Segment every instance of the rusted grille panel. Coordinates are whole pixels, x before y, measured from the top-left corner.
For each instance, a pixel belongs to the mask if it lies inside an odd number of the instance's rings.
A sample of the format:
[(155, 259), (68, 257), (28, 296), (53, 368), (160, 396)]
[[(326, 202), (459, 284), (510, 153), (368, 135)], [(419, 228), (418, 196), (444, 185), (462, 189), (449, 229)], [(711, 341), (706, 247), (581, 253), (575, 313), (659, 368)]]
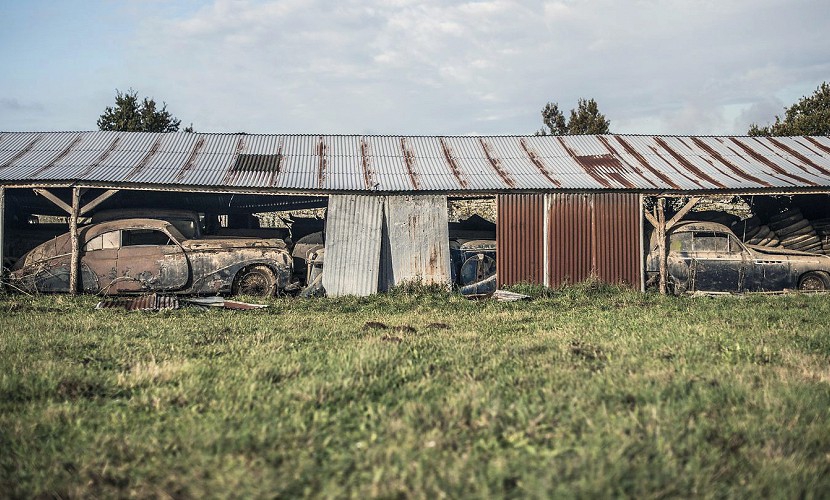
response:
[(516, 194), (514, 195), (500, 195), (497, 199), (497, 231), (496, 240), (497, 250), (496, 255), (499, 286), (516, 284), (522, 282), (542, 284), (544, 274), (544, 248), (543, 244), (544, 234), (544, 194)]
[(96, 309), (103, 309), (122, 308), (131, 311), (155, 311), (167, 309), (179, 309), (179, 300), (174, 297), (157, 295), (156, 293), (152, 294), (126, 298), (108, 298), (98, 303)]
[(609, 283), (624, 283), (637, 287), (640, 281), (639, 232), (639, 198), (636, 194), (622, 193), (597, 193), (593, 194), (555, 194), (551, 196), (549, 223), (549, 280), (551, 287), (582, 281), (592, 276)]

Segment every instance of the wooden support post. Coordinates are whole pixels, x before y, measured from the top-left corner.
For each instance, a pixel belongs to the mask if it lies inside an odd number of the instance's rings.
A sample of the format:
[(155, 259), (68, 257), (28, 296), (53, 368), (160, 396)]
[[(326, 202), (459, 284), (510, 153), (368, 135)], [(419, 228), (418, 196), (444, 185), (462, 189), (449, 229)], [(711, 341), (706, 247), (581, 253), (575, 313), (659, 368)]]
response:
[(78, 220), (80, 212), (80, 187), (72, 187), (72, 203), (69, 221), (71, 248), (70, 275), (69, 289), (70, 293), (74, 295), (78, 293), (79, 285), (80, 252), (78, 230)]
[(666, 239), (665, 201), (664, 196), (657, 199), (656, 213), (655, 216), (657, 222), (656, 231), (658, 248), (659, 270), (659, 292), (664, 295), (667, 293), (667, 262)]
[(5, 289), (2, 284), (3, 284), (5, 276), (5, 268), (4, 263), (5, 256), (4, 252), (5, 242), (5, 221), (4, 217), (5, 213), (5, 187), (0, 186), (0, 293), (3, 293)]

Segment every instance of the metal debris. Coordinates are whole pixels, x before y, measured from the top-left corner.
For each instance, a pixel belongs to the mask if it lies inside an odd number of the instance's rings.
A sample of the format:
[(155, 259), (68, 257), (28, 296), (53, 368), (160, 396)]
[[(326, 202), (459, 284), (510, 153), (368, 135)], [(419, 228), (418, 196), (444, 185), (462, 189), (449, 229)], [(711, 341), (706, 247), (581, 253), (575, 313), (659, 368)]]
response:
[(180, 298), (155, 294), (133, 297), (127, 297), (109, 298), (101, 301), (96, 305), (96, 309), (124, 309), (128, 311), (150, 311), (173, 310), (188, 306), (205, 307), (213, 307), (232, 310), (246, 310), (266, 308), (266, 304), (254, 304), (224, 299), (218, 296), (210, 297), (198, 297)]
[(99, 302), (96, 306), (96, 309), (109, 309), (122, 308), (129, 311), (154, 311), (178, 309), (181, 305), (176, 297), (162, 296), (155, 294), (150, 294), (137, 297), (129, 297), (109, 298)]
[(532, 298), (528, 295), (512, 292), (505, 290), (497, 290), (492, 294), (492, 298), (493, 298), (499, 301), (508, 301), (529, 300)]
[(184, 299), (181, 301), (186, 304), (191, 305), (214, 307), (233, 310), (242, 310), (261, 309), (269, 306), (265, 304), (254, 304), (225, 299), (219, 296), (215, 296), (211, 297), (195, 297)]

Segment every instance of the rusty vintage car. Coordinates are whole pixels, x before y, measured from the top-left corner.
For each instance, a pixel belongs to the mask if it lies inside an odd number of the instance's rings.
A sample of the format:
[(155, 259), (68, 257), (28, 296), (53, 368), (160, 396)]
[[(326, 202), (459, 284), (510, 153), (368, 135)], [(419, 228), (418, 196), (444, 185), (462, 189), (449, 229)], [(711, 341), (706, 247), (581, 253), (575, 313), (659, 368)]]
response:
[[(830, 257), (823, 255), (792, 250), (743, 244), (725, 225), (712, 222), (688, 221), (679, 224), (669, 232), (667, 244), (667, 273), (668, 283), (676, 295), (686, 292), (750, 292), (779, 291), (790, 289), (817, 291), (830, 290)], [(656, 236), (652, 234), (646, 266), (648, 282), (656, 282), (659, 271), (659, 261)]]
[[(289, 284), (292, 273), (292, 262), (284, 242), (278, 239), (236, 238), (187, 239), (172, 222), (156, 219), (134, 218), (91, 224), (80, 229), (80, 286), (84, 292), (106, 294), (139, 293), (154, 291), (187, 294), (227, 294), (272, 295)], [(70, 234), (66, 233), (38, 246), (23, 256), (12, 269), (11, 278), (22, 289), (41, 292), (69, 292), (71, 249)]]

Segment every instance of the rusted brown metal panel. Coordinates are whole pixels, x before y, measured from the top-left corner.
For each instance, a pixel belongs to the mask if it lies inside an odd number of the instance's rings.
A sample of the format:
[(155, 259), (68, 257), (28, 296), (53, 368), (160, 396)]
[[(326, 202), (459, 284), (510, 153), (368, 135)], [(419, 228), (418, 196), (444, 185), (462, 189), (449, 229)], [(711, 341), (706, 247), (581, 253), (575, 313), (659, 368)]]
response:
[(552, 194), (551, 199), (550, 214), (548, 218), (548, 269), (550, 285), (555, 287), (567, 283), (574, 283), (590, 278), (592, 266), (592, 199), (591, 195), (575, 194)]
[(637, 194), (623, 193), (597, 193), (593, 194), (552, 194), (548, 221), (548, 260), (549, 284), (553, 287), (585, 280), (593, 276), (608, 283), (624, 283), (634, 286), (639, 286), (641, 269), (639, 253), (639, 198)]
[(541, 194), (514, 194), (497, 196), (497, 224), (496, 245), (497, 269), (499, 286), (510, 285), (522, 282), (542, 284), (544, 276), (544, 225), (545, 197)]
[(635, 287), (640, 286), (641, 262), (639, 253), (640, 223), (639, 195), (629, 193), (598, 193), (593, 195), (594, 199), (595, 240), (596, 256), (596, 275), (600, 280), (611, 283), (622, 283)]

